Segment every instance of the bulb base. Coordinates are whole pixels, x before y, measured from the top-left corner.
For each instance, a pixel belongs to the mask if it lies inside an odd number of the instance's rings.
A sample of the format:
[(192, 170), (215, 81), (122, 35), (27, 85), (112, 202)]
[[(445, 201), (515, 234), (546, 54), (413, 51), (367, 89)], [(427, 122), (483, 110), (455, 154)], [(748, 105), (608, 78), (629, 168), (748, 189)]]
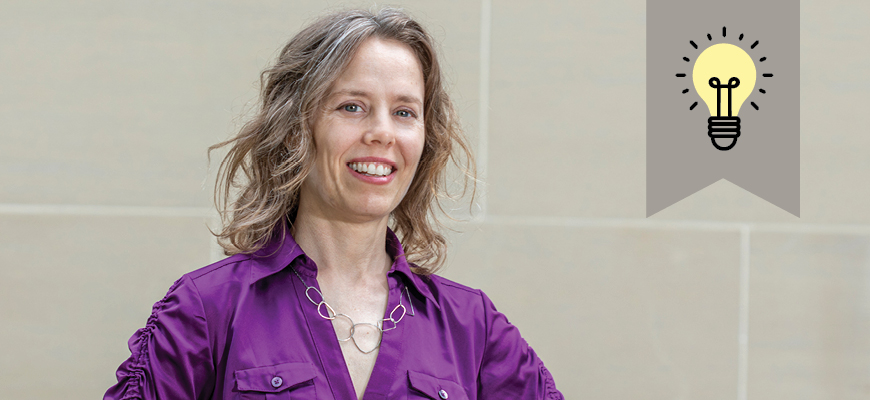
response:
[[(740, 135), (740, 118), (735, 116), (733, 117), (712, 117), (708, 118), (708, 135), (711, 139), (712, 144), (720, 151), (725, 151), (729, 150), (735, 146), (737, 139)], [(726, 146), (720, 146), (715, 139), (732, 139), (731, 143)]]

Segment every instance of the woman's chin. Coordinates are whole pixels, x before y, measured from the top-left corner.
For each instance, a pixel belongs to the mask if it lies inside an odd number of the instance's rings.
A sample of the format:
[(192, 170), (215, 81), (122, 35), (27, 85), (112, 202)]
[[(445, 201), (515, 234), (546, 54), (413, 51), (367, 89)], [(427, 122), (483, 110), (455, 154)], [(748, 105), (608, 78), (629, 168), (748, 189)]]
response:
[(345, 210), (341, 213), (347, 216), (347, 220), (354, 222), (367, 223), (388, 219), (395, 207), (392, 203), (382, 204), (372, 204), (362, 205), (358, 203), (354, 206), (345, 208)]

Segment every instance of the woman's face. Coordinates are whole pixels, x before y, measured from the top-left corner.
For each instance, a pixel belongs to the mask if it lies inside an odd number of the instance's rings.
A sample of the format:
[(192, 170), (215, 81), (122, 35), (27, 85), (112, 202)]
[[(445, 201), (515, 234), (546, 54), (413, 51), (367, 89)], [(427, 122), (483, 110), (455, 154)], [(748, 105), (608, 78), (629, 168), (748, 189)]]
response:
[(387, 218), (402, 200), (414, 176), (424, 145), (425, 132), (423, 119), (424, 80), (420, 63), (410, 47), (397, 41), (371, 38), (363, 42), (346, 68), (334, 83), (321, 108), (314, 118), (313, 127), (316, 155), (314, 167), (302, 186), (300, 194), (300, 212), (314, 212), (327, 219), (351, 222), (363, 222)]

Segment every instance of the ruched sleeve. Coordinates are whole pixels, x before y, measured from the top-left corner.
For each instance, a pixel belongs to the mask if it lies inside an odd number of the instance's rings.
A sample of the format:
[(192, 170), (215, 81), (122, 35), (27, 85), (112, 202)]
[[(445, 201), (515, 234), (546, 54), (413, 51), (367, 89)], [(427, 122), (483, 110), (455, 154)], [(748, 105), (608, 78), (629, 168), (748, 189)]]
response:
[(164, 298), (155, 304), (144, 328), (139, 329), (127, 342), (132, 355), (116, 371), (118, 382), (105, 393), (104, 400), (199, 399), (210, 398), (214, 384), (214, 369), (209, 343), (207, 327), (201, 299), (193, 282), (186, 274), (173, 284)]
[(517, 328), (509, 323), (504, 314), (498, 312), (488, 297), (482, 293), (487, 328), (487, 337), (480, 372), (479, 399), (565, 400), (563, 396), (555, 387), (554, 379), (533, 350), (521, 336)]

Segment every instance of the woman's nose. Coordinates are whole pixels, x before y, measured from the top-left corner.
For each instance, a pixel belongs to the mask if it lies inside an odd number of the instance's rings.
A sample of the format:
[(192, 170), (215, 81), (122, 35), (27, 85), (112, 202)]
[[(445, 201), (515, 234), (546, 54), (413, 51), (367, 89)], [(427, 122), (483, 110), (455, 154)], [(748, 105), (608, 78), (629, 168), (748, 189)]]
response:
[(369, 124), (363, 139), (365, 144), (371, 144), (390, 145), (394, 143), (396, 135), (395, 130), (396, 128), (388, 110), (379, 111), (370, 114)]

